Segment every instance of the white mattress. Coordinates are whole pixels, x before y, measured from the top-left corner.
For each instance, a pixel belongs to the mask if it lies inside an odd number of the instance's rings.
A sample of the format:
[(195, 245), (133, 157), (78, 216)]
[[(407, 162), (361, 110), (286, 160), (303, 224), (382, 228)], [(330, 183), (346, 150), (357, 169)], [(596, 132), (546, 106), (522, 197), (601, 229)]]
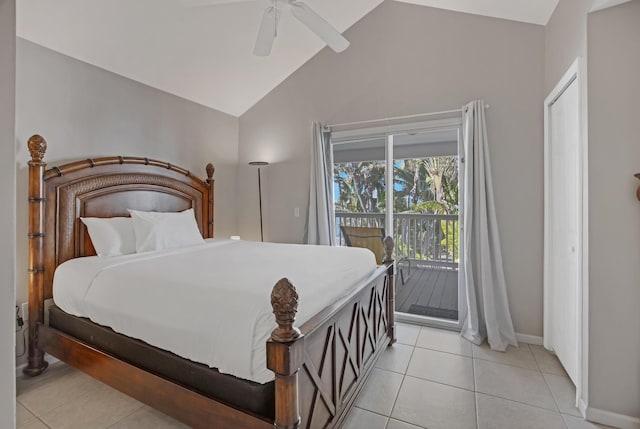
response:
[(94, 322), (194, 361), (216, 368), (221, 372), (265, 384), (275, 377), (266, 367), (266, 342), (276, 325), (270, 302), (271, 289), (280, 278), (287, 277), (297, 289), (300, 298), (296, 325), (299, 326), (328, 305), (351, 291), (375, 270), (375, 256), (367, 249), (264, 243), (227, 240), (207, 240), (205, 244), (186, 248), (113, 257), (90, 257), (73, 259), (59, 266), (55, 273), (53, 292), (55, 304), (68, 313), (89, 318)]

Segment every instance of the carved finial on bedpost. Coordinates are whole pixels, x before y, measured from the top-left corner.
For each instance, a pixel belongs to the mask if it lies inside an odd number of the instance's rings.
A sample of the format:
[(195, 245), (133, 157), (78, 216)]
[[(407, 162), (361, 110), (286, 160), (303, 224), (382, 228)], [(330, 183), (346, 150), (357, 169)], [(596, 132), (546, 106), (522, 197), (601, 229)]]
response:
[(275, 386), (276, 400), (274, 428), (279, 429), (299, 429), (301, 421), (299, 407), (300, 397), (298, 379), (298, 374), (304, 362), (305, 350), (305, 339), (299, 330), (293, 326), (298, 307), (298, 295), (295, 288), (288, 279), (284, 278), (275, 283), (271, 296), (271, 302), (278, 327), (271, 333), (271, 338), (267, 343), (267, 368), (275, 372)]
[(212, 163), (208, 163), (206, 166), (206, 170), (208, 179), (210, 181), (213, 177), (215, 170), (215, 168), (213, 164)]
[[(640, 187), (638, 187), (637, 192), (637, 197), (639, 201), (640, 199)], [(636, 173), (638, 174), (634, 174), (636, 175), (634, 176), (640, 180), (640, 173)]]
[(293, 326), (298, 308), (298, 295), (296, 289), (286, 277), (277, 282), (272, 291), (271, 298), (271, 302), (278, 326), (272, 333), (272, 339), (279, 342), (287, 342), (292, 341), (300, 336), (300, 330)]
[(394, 241), (392, 237), (391, 236), (387, 236), (383, 241), (385, 253), (383, 258), (383, 262), (386, 263), (393, 261)]
[(28, 148), (33, 162), (37, 162), (38, 163), (42, 162), (47, 148), (47, 144), (45, 139), (41, 136), (36, 134), (30, 137), (28, 141)]

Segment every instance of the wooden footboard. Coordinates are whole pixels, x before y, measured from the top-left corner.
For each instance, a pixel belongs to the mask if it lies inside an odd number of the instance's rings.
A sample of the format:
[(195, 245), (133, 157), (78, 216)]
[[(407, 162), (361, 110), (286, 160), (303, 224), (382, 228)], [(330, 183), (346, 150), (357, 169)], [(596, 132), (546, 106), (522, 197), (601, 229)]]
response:
[(377, 359), (387, 346), (395, 342), (394, 305), (394, 265), (392, 257), (393, 240), (388, 236), (385, 240), (385, 252), (384, 265), (376, 272), (363, 288), (326, 309), (304, 324), (300, 330), (294, 327), (298, 298), (295, 288), (287, 279), (281, 279), (274, 288), (271, 299), (278, 326), (267, 345), (267, 367), (276, 373), (276, 428), (334, 428), (339, 426), (363, 386)]
[[(267, 344), (267, 365), (275, 374), (275, 421), (243, 411), (177, 382), (129, 363), (114, 353), (108, 353), (65, 333), (44, 324), (44, 300), (50, 298), (53, 272), (58, 265), (68, 259), (89, 254), (92, 250), (79, 220), (80, 216), (124, 216), (132, 201), (161, 201), (163, 205), (144, 208), (166, 211), (183, 210), (184, 205), (195, 207), (200, 229), (205, 237), (213, 236), (213, 166), (207, 166), (208, 179), (201, 181), (188, 172), (168, 163), (140, 158), (114, 157), (83, 161), (45, 170), (44, 156), (47, 144), (39, 135), (28, 140), (32, 159), (29, 163), (29, 304), (30, 312), (29, 361), (24, 373), (34, 377), (46, 370), (45, 351), (95, 378), (195, 428), (260, 428), (275, 427), (281, 429), (304, 428), (337, 428), (342, 422), (378, 358), (387, 346), (395, 341), (394, 312), (394, 263), (392, 257), (393, 239), (386, 237), (384, 263), (354, 291), (327, 308), (299, 327), (295, 327), (298, 298), (295, 288), (288, 280), (282, 279), (273, 288), (271, 300), (278, 328), (274, 330)], [(140, 198), (158, 192), (162, 197)]]

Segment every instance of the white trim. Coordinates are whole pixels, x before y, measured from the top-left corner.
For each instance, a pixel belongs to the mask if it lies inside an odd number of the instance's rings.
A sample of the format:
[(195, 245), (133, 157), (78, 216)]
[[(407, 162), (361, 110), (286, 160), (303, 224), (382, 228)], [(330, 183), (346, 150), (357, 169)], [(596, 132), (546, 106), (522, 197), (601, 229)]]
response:
[(581, 210), (578, 221), (578, 227), (581, 233), (577, 247), (578, 275), (578, 285), (577, 320), (578, 332), (577, 339), (578, 373), (576, 383), (576, 404), (582, 404), (583, 415), (588, 406), (588, 339), (589, 329), (588, 244), (588, 121), (587, 89), (584, 60), (578, 56), (545, 100), (544, 105), (544, 245), (543, 268), (543, 343), (546, 348), (550, 348), (547, 340), (549, 329), (548, 323), (549, 295), (549, 232), (548, 228), (549, 218), (548, 206), (549, 202), (549, 153), (550, 131), (549, 126), (551, 106), (564, 91), (575, 81), (578, 86), (580, 111), (580, 131), (578, 157), (578, 173), (581, 181), (582, 191), (579, 195)]
[(373, 127), (356, 129), (341, 131), (335, 131), (331, 133), (331, 138), (332, 144), (336, 144), (356, 138), (361, 138), (365, 137), (370, 138), (378, 137), (381, 138), (390, 135), (400, 135), (443, 128), (445, 129), (462, 127), (462, 117), (459, 115), (454, 118), (432, 120), (419, 122)]
[(516, 333), (516, 339), (517, 339), (519, 343), (523, 343), (537, 345), (543, 346), (543, 337), (539, 336), (532, 335), (526, 334)]
[(622, 429), (640, 429), (640, 418), (620, 414), (605, 410), (598, 409), (593, 407), (588, 407), (586, 411), (586, 416), (588, 420), (597, 423)]
[(630, 1), (632, 0), (593, 0), (592, 5), (592, 6), (589, 11), (589, 12), (593, 12), (601, 10), (622, 4)]
[(395, 311), (395, 320), (399, 322), (409, 323), (417, 325), (445, 329), (460, 332), (461, 326), (459, 321), (448, 320), (431, 317), (399, 312)]
[[(394, 232), (393, 228), (394, 224), (394, 163), (393, 155), (394, 147), (394, 135), (389, 135), (386, 137), (385, 148), (385, 159), (386, 163), (385, 180), (386, 193), (385, 222), (386, 235), (393, 236)], [(391, 183), (391, 187), (387, 185)]]

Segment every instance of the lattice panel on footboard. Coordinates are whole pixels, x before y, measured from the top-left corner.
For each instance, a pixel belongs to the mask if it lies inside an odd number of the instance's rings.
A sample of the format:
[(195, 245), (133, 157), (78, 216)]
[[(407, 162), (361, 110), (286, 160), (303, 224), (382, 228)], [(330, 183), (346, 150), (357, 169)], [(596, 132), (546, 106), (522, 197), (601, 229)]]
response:
[(352, 398), (359, 382), (370, 372), (376, 352), (388, 344), (387, 329), (388, 320), (387, 313), (387, 278), (383, 277), (378, 283), (369, 287), (358, 295), (358, 299), (350, 304), (351, 310), (331, 319), (320, 328), (307, 336), (305, 344), (305, 362), (300, 372), (300, 408), (302, 420), (301, 428), (332, 428)]

